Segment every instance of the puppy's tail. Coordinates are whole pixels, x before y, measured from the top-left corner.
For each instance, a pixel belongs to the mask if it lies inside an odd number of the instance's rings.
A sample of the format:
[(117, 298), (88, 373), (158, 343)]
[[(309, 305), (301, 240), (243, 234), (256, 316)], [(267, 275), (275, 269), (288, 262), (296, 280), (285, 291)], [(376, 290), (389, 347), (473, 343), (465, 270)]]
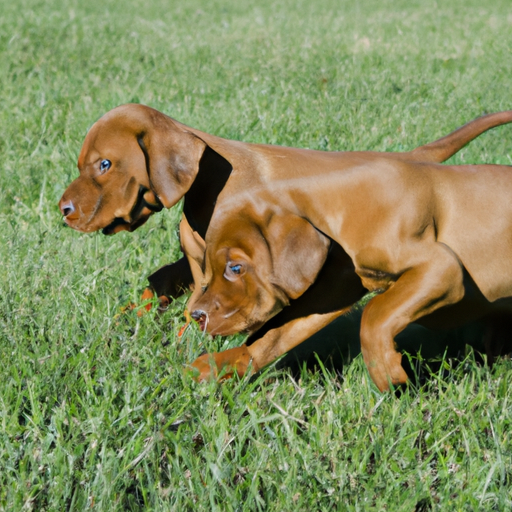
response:
[(428, 144), (419, 147), (407, 153), (402, 154), (407, 158), (411, 158), (416, 161), (421, 162), (426, 162), (439, 163), (443, 162), (452, 156), (474, 139), (486, 131), (492, 128), (512, 122), (512, 110), (485, 115), (470, 122), (446, 136)]

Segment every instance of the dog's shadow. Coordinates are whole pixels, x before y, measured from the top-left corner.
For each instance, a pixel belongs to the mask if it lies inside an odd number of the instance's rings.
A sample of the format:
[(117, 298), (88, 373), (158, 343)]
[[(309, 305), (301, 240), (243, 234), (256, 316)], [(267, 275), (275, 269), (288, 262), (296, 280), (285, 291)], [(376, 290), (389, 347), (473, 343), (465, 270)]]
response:
[[(437, 372), (443, 361), (450, 360), (455, 363), (464, 359), (468, 352), (468, 347), (472, 348), (477, 362), (483, 363), (485, 324), (476, 322), (457, 329), (443, 331), (431, 330), (417, 324), (412, 324), (396, 337), (397, 349), (411, 356), (402, 358), (402, 364), (410, 379), (417, 384), (422, 384), (432, 371)], [(349, 313), (339, 318), (292, 350), (277, 362), (277, 368), (290, 370), (294, 376), (298, 376), (304, 367), (312, 371), (318, 369), (319, 363), (332, 372), (341, 375), (344, 365), (348, 364), (361, 352), (359, 334), (362, 312), (362, 308), (356, 308)]]

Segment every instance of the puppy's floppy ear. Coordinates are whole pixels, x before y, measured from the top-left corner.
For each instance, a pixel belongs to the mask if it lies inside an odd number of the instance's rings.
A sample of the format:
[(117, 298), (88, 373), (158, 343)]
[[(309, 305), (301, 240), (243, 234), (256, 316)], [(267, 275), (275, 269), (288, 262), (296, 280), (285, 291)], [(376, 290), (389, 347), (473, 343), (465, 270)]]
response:
[(327, 257), (330, 244), (330, 239), (317, 230), (306, 220), (298, 216), (291, 215), (273, 215), (266, 230), (266, 236), (270, 250), (273, 268), (273, 274), (272, 283), (280, 287), (292, 300), (299, 297), (315, 280)]
[(146, 158), (146, 164), (152, 189), (156, 194), (164, 207), (169, 208), (178, 202), (190, 188), (198, 172), (200, 160), (206, 147), (206, 143), (194, 134), (183, 129), (171, 122), (163, 123), (155, 122), (153, 126), (138, 137), (138, 142)]

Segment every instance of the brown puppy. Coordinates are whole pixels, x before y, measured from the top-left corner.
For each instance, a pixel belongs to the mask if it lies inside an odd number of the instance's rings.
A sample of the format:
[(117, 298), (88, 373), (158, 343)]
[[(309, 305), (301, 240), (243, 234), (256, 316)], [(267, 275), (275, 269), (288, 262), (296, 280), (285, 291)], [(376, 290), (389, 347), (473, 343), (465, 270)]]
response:
[[(350, 284), (356, 277), (366, 290), (382, 292), (370, 300), (363, 313), (361, 329), (361, 350), (372, 378), (380, 390), (408, 381), (401, 364), (401, 355), (394, 349), (394, 338), (410, 323), (420, 321), (428, 326), (448, 328), (480, 318), (512, 317), (512, 170), (509, 166), (489, 165), (442, 166), (387, 154), (348, 152), (333, 158), (329, 153), (320, 157), (305, 153), (288, 162), (295, 167), (295, 176), (278, 178), (235, 196), (220, 195), (206, 238), (205, 278), (202, 284), (203, 294), (189, 303), (192, 314), (212, 334), (228, 335), (235, 332), (256, 330), (292, 300), (297, 299), (316, 279), (328, 254), (330, 240), (337, 242), (349, 257), (338, 269), (347, 281), (337, 279), (339, 314), (354, 302), (354, 290)], [(287, 337), (286, 341), (262, 338), (246, 349), (255, 369), (260, 368), (296, 345), (299, 338)], [(324, 173), (315, 172), (320, 158)], [(358, 286), (359, 298), (364, 293)]]
[[(314, 169), (321, 175), (324, 171), (322, 161), (326, 153), (243, 143), (219, 138), (188, 127), (149, 107), (133, 104), (118, 107), (107, 113), (92, 126), (84, 142), (78, 161), (80, 176), (66, 189), (59, 204), (66, 223), (75, 229), (86, 232), (101, 230), (107, 235), (123, 230), (133, 230), (142, 225), (153, 212), (171, 206), (184, 197), (184, 215), (180, 230), (184, 258), (157, 271), (149, 279), (157, 295), (176, 296), (200, 278), (204, 251), (204, 238), (218, 195), (224, 188), (228, 196), (273, 179), (295, 176), (294, 162), (304, 153), (314, 160), (319, 157)], [(280, 340), (286, 346), (288, 338), (302, 341), (338, 316), (341, 305), (333, 292), (343, 286), (352, 291), (348, 303), (353, 303), (363, 291), (360, 281), (352, 272), (342, 275), (338, 269), (352, 262), (337, 243), (332, 243), (325, 263), (313, 286), (249, 338), (248, 344), (262, 337), (269, 342)], [(440, 140), (393, 157), (442, 163), (470, 141), (488, 129), (512, 121), (512, 111), (482, 116)], [(243, 375), (251, 358), (245, 345), (232, 351), (229, 357), (217, 353), (213, 370), (237, 362), (236, 371)], [(207, 378), (211, 371), (208, 358), (202, 356), (194, 365), (200, 369), (200, 378)], [(331, 153), (332, 161), (344, 153)]]

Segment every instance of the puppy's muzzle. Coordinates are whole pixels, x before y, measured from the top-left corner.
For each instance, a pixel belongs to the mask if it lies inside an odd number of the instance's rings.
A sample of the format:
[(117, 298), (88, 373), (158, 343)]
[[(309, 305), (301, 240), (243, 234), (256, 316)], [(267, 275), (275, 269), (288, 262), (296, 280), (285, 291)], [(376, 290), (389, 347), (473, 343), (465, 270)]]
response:
[(62, 201), (59, 203), (59, 207), (61, 211), (61, 212), (65, 218), (70, 217), (76, 210), (75, 206), (71, 200), (67, 200), (69, 201)]
[(191, 314), (190, 316), (198, 323), (201, 330), (205, 332), (208, 321), (208, 315), (205, 311), (201, 310), (194, 310)]

